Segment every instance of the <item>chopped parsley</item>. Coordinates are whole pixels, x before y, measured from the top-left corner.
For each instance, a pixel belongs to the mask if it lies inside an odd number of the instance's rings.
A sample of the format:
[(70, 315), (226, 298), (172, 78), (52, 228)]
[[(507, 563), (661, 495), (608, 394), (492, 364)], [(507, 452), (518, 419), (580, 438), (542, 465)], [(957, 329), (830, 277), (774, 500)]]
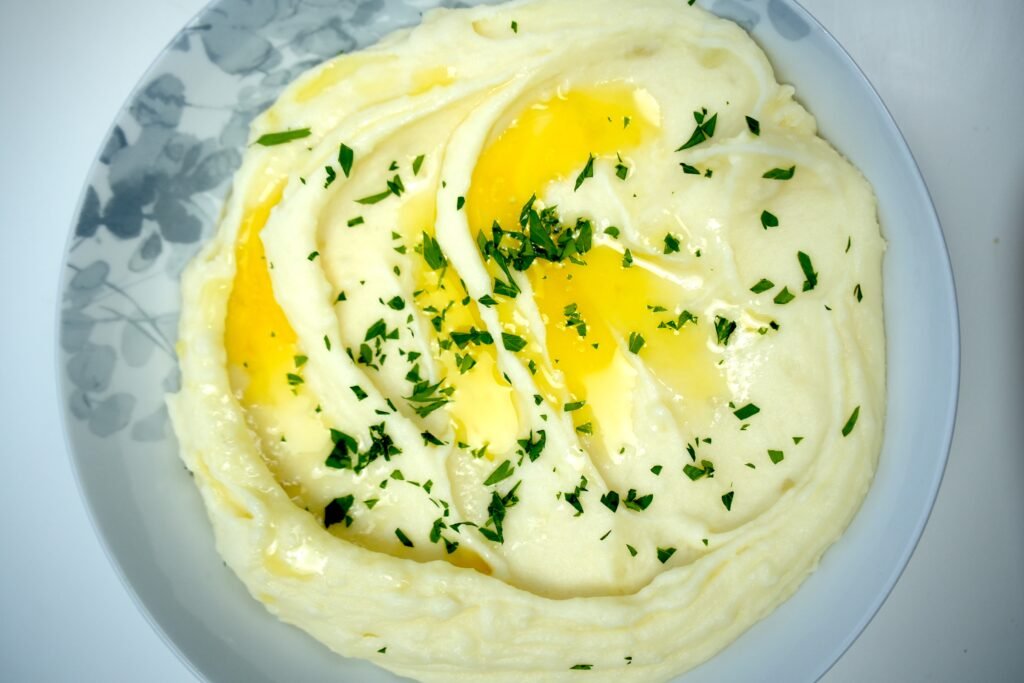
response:
[(777, 464), (784, 459), (784, 451), (778, 450), (768, 449), (767, 453), (770, 459), (773, 464)]
[(586, 179), (593, 177), (594, 155), (590, 154), (587, 162), (583, 169), (577, 177), (575, 183), (574, 192), (578, 190)]
[(795, 171), (795, 165), (787, 169), (779, 168), (774, 168), (764, 173), (762, 177), (767, 179), (784, 180), (788, 180), (794, 177)]
[(519, 30), (518, 22), (514, 20), (513, 20), (510, 25), (511, 29), (514, 33), (518, 34), (518, 28)]
[(443, 380), (433, 384), (426, 380), (414, 382), (413, 392), (410, 396), (404, 397), (412, 406), (417, 415), (424, 418), (447, 403), (451, 401), (451, 396), (454, 391), (454, 387), (442, 387)]
[(576, 303), (571, 303), (564, 307), (563, 312), (566, 319), (565, 325), (567, 330), (574, 328), (580, 337), (585, 337), (587, 334), (587, 325), (580, 314)]
[(813, 266), (810, 257), (802, 251), (798, 251), (798, 260), (805, 277), (805, 281), (803, 285), (802, 291), (809, 291), (815, 289), (818, 279), (818, 274), (813, 270)]
[(456, 206), (457, 211), (462, 209), (464, 207), (465, 203), (465, 197), (461, 195), (457, 197)]
[(564, 412), (572, 412), (581, 409), (587, 402), (583, 400), (564, 404), (563, 409)]
[(484, 481), (484, 486), (490, 486), (496, 484), (512, 475), (515, 469), (510, 460), (504, 460)]
[(590, 670), (593, 668), (593, 664), (576, 664), (569, 668), (572, 670)]
[(401, 450), (396, 446), (391, 438), (385, 431), (385, 423), (382, 422), (369, 428), (371, 443), (370, 447), (363, 453), (359, 452), (357, 441), (352, 436), (332, 428), (330, 432), (334, 447), (324, 462), (326, 466), (335, 469), (351, 469), (357, 474), (381, 457), (388, 462), (392, 455), (400, 454)]
[(684, 173), (684, 174), (699, 175), (701, 174), (701, 171), (696, 167), (686, 163), (683, 161), (680, 165)]
[(443, 253), (437, 240), (423, 231), (422, 255), (428, 266), (433, 270), (439, 270), (443, 268), (447, 265), (447, 260)]
[(354, 151), (344, 143), (342, 143), (339, 148), (338, 161), (341, 169), (346, 178), (349, 177), (354, 161)]
[(639, 354), (640, 351), (645, 344), (645, 339), (639, 332), (631, 332), (628, 341), (628, 347), (630, 352), (634, 354)]
[(522, 337), (510, 333), (502, 332), (502, 342), (505, 349), (514, 353), (520, 351), (526, 347), (527, 341)]
[(351, 228), (365, 223), (365, 219), (361, 216), (357, 216), (347, 221), (347, 226)]
[(653, 501), (654, 494), (650, 494), (638, 496), (635, 489), (629, 489), (627, 493), (626, 499), (622, 501), (625, 507), (638, 512), (646, 510)]
[(624, 252), (621, 264), (623, 268), (631, 267), (634, 261), (631, 250), (627, 248)]
[(760, 412), (760, 408), (755, 404), (749, 403), (733, 411), (737, 419), (744, 420), (757, 414)]
[(762, 293), (766, 291), (771, 290), (775, 286), (773, 282), (765, 278), (760, 279), (754, 286), (750, 288), (750, 291), (754, 293)]
[(858, 303), (862, 301), (863, 297), (861, 286), (862, 285), (858, 284), (854, 286), (853, 294), (856, 299)]
[(731, 507), (733, 502), (734, 495), (734, 491), (730, 491), (722, 496), (721, 499), (723, 504), (727, 510), (727, 511), (731, 511)]
[(413, 543), (400, 528), (396, 528), (394, 533), (403, 546), (410, 548), (414, 547)]
[(354, 521), (350, 514), (349, 514), (354, 504), (354, 495), (347, 495), (342, 497), (336, 498), (326, 505), (324, 512), (324, 524), (325, 528), (329, 528), (335, 524), (344, 523), (346, 527), (350, 527)]
[(760, 217), (762, 227), (766, 230), (770, 228), (778, 227), (779, 221), (776, 216), (767, 210), (763, 210)]
[(783, 305), (787, 304), (792, 301), (796, 297), (788, 289), (788, 287), (784, 287), (773, 299), (774, 303), (779, 305)]
[(421, 154), (414, 159), (412, 164), (412, 168), (414, 176), (418, 176), (420, 170), (425, 159), (425, 155)]
[(758, 136), (760, 135), (760, 124), (758, 120), (747, 115), (745, 118), (748, 128), (753, 135)]
[(678, 238), (670, 233), (665, 235), (664, 240), (664, 246), (663, 253), (665, 254), (676, 253), (680, 251), (680, 243)]
[(617, 511), (620, 501), (619, 494), (613, 490), (609, 490), (608, 492), (600, 497), (600, 502), (613, 513)]
[(716, 316), (714, 323), (718, 344), (723, 346), (727, 346), (730, 338), (735, 331), (737, 326), (735, 322), (721, 316)]
[(717, 113), (707, 119), (707, 108), (701, 108), (703, 110), (692, 112), (697, 125), (689, 140), (675, 151), (682, 151), (693, 147), (714, 136), (717, 119)]
[(357, 385), (352, 385), (350, 389), (359, 401), (365, 400), (369, 395), (363, 390), (361, 386)]
[(664, 564), (674, 555), (676, 551), (676, 547), (657, 547), (657, 556), (659, 561)]
[(629, 169), (623, 162), (621, 156), (617, 156), (617, 163), (615, 167), (615, 171), (616, 175), (620, 180), (624, 181), (628, 178)]
[(637, 555), (637, 550), (632, 546), (626, 543), (626, 547), (633, 558)]
[(264, 134), (256, 140), (256, 144), (264, 146), (273, 146), (286, 143), (295, 140), (307, 137), (311, 134), (310, 128), (298, 129), (280, 132)]
[(512, 507), (519, 502), (515, 494), (522, 481), (512, 487), (510, 491), (501, 497), (496, 491), (492, 492), (491, 500), (488, 506), (489, 517), (483, 526), (477, 527), (480, 534), (490, 541), (503, 544), (503, 522), (508, 508)]
[(712, 462), (707, 460), (701, 460), (700, 467), (690, 464), (686, 464), (683, 469), (683, 473), (692, 481), (696, 481), (704, 477), (710, 478), (714, 477), (715, 468)]
[(532, 462), (536, 461), (540, 456), (546, 444), (546, 434), (545, 430), (537, 430), (536, 441), (534, 439), (534, 433), (531, 429), (527, 438), (518, 440), (517, 443), (528, 458)]
[(857, 406), (853, 411), (842, 429), (842, 436), (845, 437), (849, 435), (853, 430), (857, 422), (859, 415), (860, 406)]

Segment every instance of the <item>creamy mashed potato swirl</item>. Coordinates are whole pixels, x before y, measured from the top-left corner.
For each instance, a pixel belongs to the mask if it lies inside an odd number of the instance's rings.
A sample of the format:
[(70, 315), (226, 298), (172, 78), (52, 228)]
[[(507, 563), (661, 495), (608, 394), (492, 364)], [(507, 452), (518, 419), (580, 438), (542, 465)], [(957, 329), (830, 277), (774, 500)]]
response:
[(710, 657), (792, 594), (851, 520), (870, 484), (881, 442), (885, 376), (880, 269), (883, 250), (872, 191), (860, 173), (817, 135), (815, 121), (776, 80), (764, 54), (738, 26), (675, 0), (536, 0), (425, 15), (423, 23), (356, 54), (340, 56), (302, 75), (256, 123), (217, 234), (184, 275), (180, 344), (183, 390), (169, 401), (183, 457), (203, 495), (223, 558), (271, 612), (340, 652), (424, 681), (569, 680), (664, 680)]

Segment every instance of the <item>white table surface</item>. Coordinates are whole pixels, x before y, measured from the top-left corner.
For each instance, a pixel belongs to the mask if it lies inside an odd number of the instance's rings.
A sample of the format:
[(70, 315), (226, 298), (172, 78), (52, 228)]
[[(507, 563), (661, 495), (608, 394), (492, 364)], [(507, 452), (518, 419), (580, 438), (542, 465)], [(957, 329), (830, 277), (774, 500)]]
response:
[[(959, 420), (947, 472), (930, 523), (903, 577), (868, 629), (823, 680), (829, 683), (872, 681), (1024, 681), (1024, 311), (1024, 41), (1024, 3), (1019, 0), (803, 0), (806, 7), (837, 36), (879, 90), (907, 138), (932, 192), (950, 249), (959, 293), (963, 354)], [(115, 681), (189, 682), (193, 677), (147, 622), (120, 583), (91, 527), (73, 478), (61, 431), (54, 378), (56, 290), (65, 240), (84, 177), (116, 111), (157, 53), (205, 0), (0, 0), (0, 441), (0, 681)]]

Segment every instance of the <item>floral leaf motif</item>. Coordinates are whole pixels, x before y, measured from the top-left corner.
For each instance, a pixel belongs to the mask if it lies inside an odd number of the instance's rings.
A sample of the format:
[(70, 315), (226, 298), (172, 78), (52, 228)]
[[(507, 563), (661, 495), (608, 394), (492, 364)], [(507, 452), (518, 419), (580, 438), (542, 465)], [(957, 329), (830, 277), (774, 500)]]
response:
[(115, 192), (105, 207), (103, 215), (103, 222), (111, 232), (117, 237), (124, 239), (137, 237), (141, 233), (143, 219), (142, 212), (142, 204), (138, 198), (138, 193), (127, 191)]
[(137, 400), (132, 396), (125, 393), (117, 393), (93, 405), (88, 421), (89, 427), (93, 434), (102, 437), (107, 437), (119, 431), (129, 424)]
[(168, 433), (167, 427), (169, 422), (169, 418), (166, 405), (160, 405), (155, 412), (146, 417), (139, 420), (132, 426), (131, 433), (131, 438), (137, 441), (147, 442), (162, 441), (167, 437)]
[(100, 212), (100, 201), (97, 192), (91, 184), (87, 189), (82, 205), (75, 231), (76, 235), (82, 237), (92, 237), (102, 222)]
[(110, 271), (110, 267), (106, 261), (98, 260), (78, 270), (68, 283), (68, 295), (77, 305), (83, 305), (92, 299), (100, 287), (105, 283)]
[(149, 268), (160, 255), (162, 252), (163, 242), (159, 233), (154, 232), (141, 242), (129, 260), (128, 265), (129, 270), (133, 272), (142, 272)]
[(88, 341), (95, 324), (93, 318), (79, 310), (71, 309), (61, 312), (60, 343), (63, 350), (69, 353), (74, 353), (81, 350)]
[(112, 346), (89, 344), (70, 358), (67, 368), (68, 376), (72, 383), (84, 392), (103, 392), (108, 388), (116, 359), (116, 354)]
[(111, 132), (105, 143), (104, 147), (99, 159), (104, 164), (109, 164), (112, 157), (121, 149), (127, 146), (127, 140), (124, 132), (120, 125), (116, 125)]
[(189, 194), (193, 194), (212, 190), (231, 175), (241, 162), (241, 154), (235, 149), (221, 149), (210, 154), (201, 159), (193, 170), (182, 181), (180, 188)]
[(266, 68), (272, 57), (277, 54), (270, 42), (246, 29), (218, 22), (211, 25), (209, 29), (202, 34), (201, 38), (208, 58), (226, 73), (233, 74), (246, 74), (261, 68)]
[(142, 126), (156, 125), (168, 128), (173, 128), (177, 127), (185, 106), (184, 85), (180, 79), (172, 74), (165, 73), (152, 80), (141, 92), (131, 105), (129, 110), (133, 118)]
[(296, 49), (325, 58), (334, 56), (343, 51), (351, 51), (357, 43), (352, 36), (345, 30), (344, 25), (338, 18), (334, 17), (326, 23), (320, 24), (298, 34), (295, 38), (293, 45)]
[(797, 41), (808, 35), (810, 31), (809, 25), (785, 3), (780, 0), (769, 0), (767, 10), (768, 16), (772, 24), (781, 36), (791, 41)]
[(149, 361), (155, 348), (155, 343), (152, 337), (142, 331), (138, 325), (129, 322), (122, 326), (121, 343), (121, 357), (129, 367), (142, 367)]
[(173, 196), (162, 195), (157, 201), (153, 209), (153, 216), (160, 228), (161, 234), (169, 243), (192, 243), (199, 239), (202, 229), (202, 221), (182, 202)]

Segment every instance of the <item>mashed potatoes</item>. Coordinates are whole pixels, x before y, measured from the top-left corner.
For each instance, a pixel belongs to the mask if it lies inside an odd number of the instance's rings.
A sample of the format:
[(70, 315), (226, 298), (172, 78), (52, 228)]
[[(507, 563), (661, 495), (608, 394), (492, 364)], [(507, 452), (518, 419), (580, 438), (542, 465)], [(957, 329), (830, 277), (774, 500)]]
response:
[(170, 402), (182, 454), (204, 496), (222, 557), (271, 612), (340, 652), (424, 681), (564, 680), (664, 680), (708, 658), (793, 593), (852, 518), (869, 485), (880, 445), (885, 394), (880, 269), (883, 248), (871, 189), (860, 173), (815, 134), (815, 121), (775, 79), (764, 54), (740, 28), (678, 0), (537, 0), (426, 15), (422, 25), (357, 54), (338, 57), (303, 75), (257, 122), (217, 235), (185, 274), (180, 348), (183, 388)]

